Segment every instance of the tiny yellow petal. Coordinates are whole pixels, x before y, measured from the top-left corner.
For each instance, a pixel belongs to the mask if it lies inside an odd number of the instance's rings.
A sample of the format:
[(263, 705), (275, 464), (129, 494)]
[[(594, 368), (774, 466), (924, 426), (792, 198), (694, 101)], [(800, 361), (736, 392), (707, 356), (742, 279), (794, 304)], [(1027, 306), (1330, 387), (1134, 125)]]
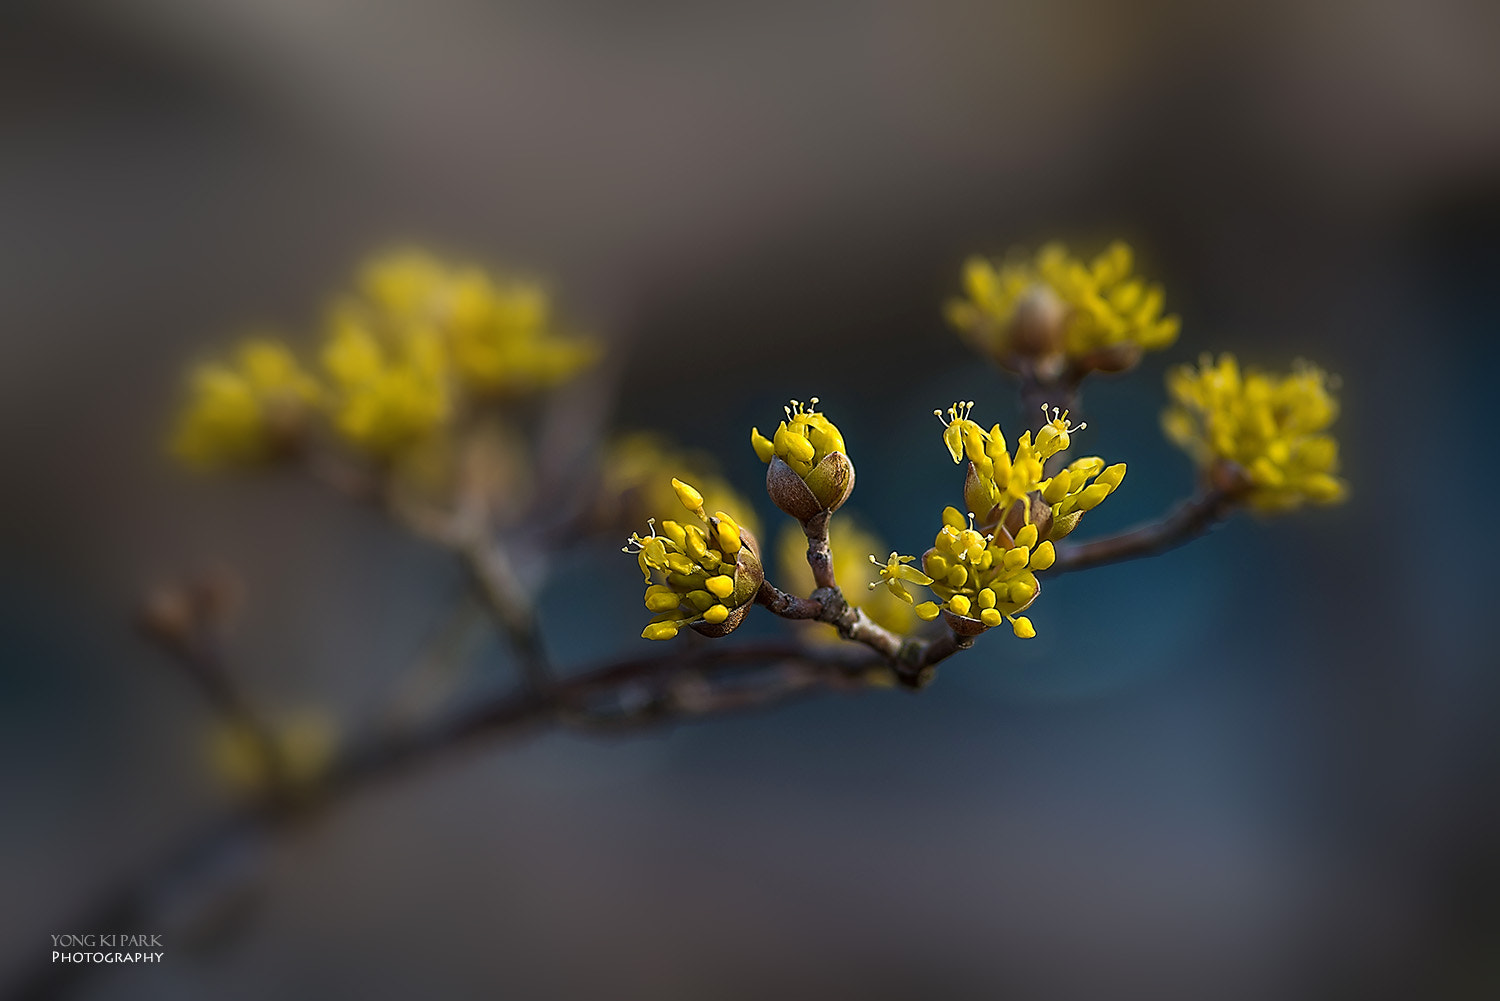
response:
[(673, 489), (681, 502), (689, 511), (696, 513), (701, 512), (703, 503), (702, 494), (695, 488), (674, 477), (671, 482)]
[(677, 608), (680, 602), (680, 597), (674, 592), (666, 588), (656, 589), (648, 589), (645, 599), (645, 607), (652, 612), (662, 612)]
[(751, 443), (756, 454), (763, 463), (769, 463), (774, 456), (775, 450), (773, 442), (760, 433), (758, 428), (752, 428)]
[(729, 614), (729, 609), (722, 604), (715, 604), (703, 613), (703, 620), (711, 624), (719, 624), (726, 620)]
[(676, 636), (678, 631), (677, 625), (671, 622), (650, 623), (642, 632), (641, 637), (650, 640), (667, 640)]
[(1056, 556), (1054, 544), (1048, 540), (1041, 543), (1031, 555), (1030, 564), (1031, 569), (1039, 571), (1048, 569), (1054, 564)]
[(1025, 639), (1034, 638), (1036, 634), (1033, 624), (1026, 616), (1019, 616), (1012, 619), (1012, 626), (1014, 635), (1019, 638)]
[(918, 617), (925, 621), (930, 621), (936, 618), (940, 611), (939, 607), (935, 602), (929, 601), (915, 605), (915, 610)]
[(718, 598), (725, 598), (734, 592), (734, 580), (729, 576), (723, 575), (708, 578), (705, 584), (706, 588)]

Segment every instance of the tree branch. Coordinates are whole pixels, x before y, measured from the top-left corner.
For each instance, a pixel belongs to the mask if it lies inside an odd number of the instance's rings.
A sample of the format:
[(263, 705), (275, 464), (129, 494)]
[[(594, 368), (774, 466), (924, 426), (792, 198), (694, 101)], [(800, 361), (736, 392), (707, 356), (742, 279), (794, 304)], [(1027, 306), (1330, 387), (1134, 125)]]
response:
[(1057, 547), (1057, 557), (1050, 573), (1088, 568), (1133, 559), (1157, 555), (1183, 544), (1202, 534), (1233, 512), (1237, 499), (1231, 494), (1210, 487), (1184, 502), (1161, 519), (1115, 535), (1080, 543), (1063, 543)]
[[(377, 738), (341, 756), (318, 783), (296, 798), (258, 798), (194, 833), (144, 873), (123, 883), (65, 927), (80, 929), (158, 929), (173, 899), (209, 878), (218, 863), (253, 840), (267, 838), (308, 821), (362, 789), (389, 780), (485, 740), (518, 736), (551, 725), (625, 731), (765, 706), (819, 691), (851, 691), (890, 685), (889, 676), (878, 656), (841, 647), (813, 648), (792, 641), (729, 646), (712, 645), (661, 655), (616, 660), (575, 676), (485, 701), (422, 729)], [(85, 975), (109, 968), (87, 964), (55, 964), (37, 961), (3, 995), (18, 999), (57, 998)]]
[(935, 665), (955, 653), (973, 646), (973, 637), (960, 636), (949, 630), (934, 639), (901, 635), (875, 623), (860, 609), (849, 604), (838, 587), (817, 588), (809, 598), (801, 598), (783, 591), (764, 580), (754, 600), (778, 616), (796, 620), (814, 620), (834, 625), (843, 639), (863, 644), (879, 655), (896, 673), (898, 680), (907, 687), (920, 688), (931, 682), (935, 674)]

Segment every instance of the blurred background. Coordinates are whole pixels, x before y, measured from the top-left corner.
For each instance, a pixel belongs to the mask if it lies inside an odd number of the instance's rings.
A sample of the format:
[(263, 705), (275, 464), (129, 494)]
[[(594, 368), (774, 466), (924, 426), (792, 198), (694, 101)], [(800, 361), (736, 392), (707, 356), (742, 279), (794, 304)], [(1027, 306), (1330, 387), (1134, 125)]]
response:
[[(361, 256), (411, 238), (546, 272), (624, 370), (615, 419), (713, 450), (749, 496), (763, 473), (745, 437), (791, 397), (822, 396), (860, 468), (854, 505), (894, 548), (919, 552), (959, 487), (929, 412), (971, 397), (986, 421), (1016, 419), (1014, 385), (961, 347), (940, 318), (965, 256), (1061, 236), (1085, 248), (1125, 235), (1185, 323), (1179, 344), (1128, 377), (1086, 387), (1087, 450), (1131, 463), (1126, 487), (1085, 524), (1085, 536), (1151, 517), (1191, 490), (1192, 470), (1157, 432), (1164, 367), (1219, 349), (1274, 368), (1304, 355), (1342, 375), (1348, 505), (1259, 523), (1241, 518), (1184, 551), (1057, 580), (1032, 612), (1039, 638), (988, 637), (919, 696), (880, 691), (610, 740), (561, 732), (490, 746), (364, 795), (288, 840), (242, 853), (260, 895), (233, 932), (194, 947), (168, 933), (162, 967), (107, 970), (76, 995), (97, 998), (506, 997), (795, 998), (1483, 998), (1500, 996), (1500, 691), (1486, 609), (1494, 602), (1492, 393), (1500, 318), (1500, 18), (1479, 1), (853, 3), (141, 0), (6, 5), (0, 32), (0, 547), (0, 982), (47, 953), (51, 934), (131, 930), (68, 927), (84, 903), (230, 801), (204, 764), (202, 704), (130, 625), (142, 588), (187, 569), (233, 566), (248, 592), (231, 656), (247, 687), (270, 706), (321, 705), (355, 729), (420, 647), (462, 580), (449, 559), (304, 482), (186, 477), (163, 453), (185, 366), (259, 325), (305, 331)], [(542, 601), (554, 655), (567, 666), (641, 648), (636, 570), (606, 543), (563, 566)], [(587, 580), (614, 594), (587, 630), (561, 614)], [(506, 684), (505, 653), (482, 647), (475, 686)]]

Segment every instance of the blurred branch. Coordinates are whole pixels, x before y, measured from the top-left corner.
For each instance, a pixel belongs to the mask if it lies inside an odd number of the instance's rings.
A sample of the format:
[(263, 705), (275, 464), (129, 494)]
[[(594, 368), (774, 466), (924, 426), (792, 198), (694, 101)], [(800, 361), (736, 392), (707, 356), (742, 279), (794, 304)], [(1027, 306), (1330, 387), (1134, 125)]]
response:
[[(813, 648), (790, 642), (686, 648), (677, 653), (612, 661), (578, 675), (477, 702), (464, 711), (415, 731), (375, 738), (340, 757), (319, 782), (297, 797), (257, 800), (202, 828), (142, 875), (128, 881), (63, 927), (79, 929), (159, 929), (172, 898), (188, 892), (214, 868), (223, 855), (244, 847), (247, 839), (264, 839), (308, 821), (357, 792), (485, 740), (514, 737), (551, 725), (612, 731), (628, 731), (770, 705), (819, 691), (849, 691), (891, 684), (880, 656), (843, 647)], [(59, 998), (85, 974), (109, 967), (38, 962), (5, 995), (17, 999)]]
[(285, 770), (274, 734), (253, 706), (224, 661), (222, 653), (222, 633), (237, 584), (223, 573), (205, 576), (180, 585), (160, 587), (147, 596), (137, 618), (142, 631), (162, 649), (223, 722), (246, 736), (265, 771), (267, 795), (279, 795), (285, 788)]
[(1063, 543), (1057, 547), (1057, 556), (1051, 572), (1083, 569), (1133, 559), (1158, 555), (1194, 539), (1228, 516), (1235, 509), (1236, 499), (1233, 495), (1209, 486), (1160, 519), (1118, 534), (1080, 543)]
[(530, 589), (518, 574), (507, 548), (490, 533), (482, 499), (471, 495), (459, 498), (459, 510), (450, 512), (419, 505), (400, 497), (392, 488), (389, 476), (358, 470), (314, 454), (308, 466), (316, 478), (352, 501), (377, 507), (414, 534), (457, 555), (476, 592), (511, 645), (522, 678), (533, 688), (544, 687), (551, 669), (539, 635)]

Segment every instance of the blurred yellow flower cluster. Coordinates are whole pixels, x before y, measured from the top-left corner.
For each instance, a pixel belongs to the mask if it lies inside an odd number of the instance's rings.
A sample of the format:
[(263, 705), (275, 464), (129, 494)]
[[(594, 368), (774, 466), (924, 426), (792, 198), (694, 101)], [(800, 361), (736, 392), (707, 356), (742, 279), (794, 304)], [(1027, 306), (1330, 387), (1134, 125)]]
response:
[[(245, 723), (222, 722), (209, 733), (208, 756), (211, 767), (220, 779), (240, 792), (265, 794), (278, 784), (282, 791), (305, 791), (322, 779), (333, 760), (338, 747), (339, 731), (335, 721), (321, 709), (306, 708), (280, 715), (265, 735), (259, 735)], [(268, 762), (267, 755), (274, 755), (274, 760)]]
[(1216, 361), (1205, 354), (1197, 367), (1181, 366), (1168, 373), (1167, 386), (1173, 403), (1162, 416), (1166, 435), (1181, 447), (1222, 486), (1243, 493), (1249, 504), (1266, 511), (1289, 510), (1305, 503), (1330, 504), (1344, 500), (1348, 487), (1338, 476), (1338, 444), (1326, 431), (1339, 414), (1329, 375), (1311, 364), (1298, 363), (1288, 375), (1277, 375), (1252, 369), (1242, 372), (1236, 358), (1226, 353)]
[(403, 251), (376, 259), (364, 269), (360, 286), (375, 322), (389, 327), (395, 332), (440, 341), (447, 347), (456, 374), (471, 390), (481, 393), (517, 394), (549, 388), (564, 382), (595, 361), (599, 350), (593, 341), (563, 337), (556, 327), (548, 294), (537, 282), (516, 278), (497, 278), (472, 265), (450, 265), (422, 251)]
[(945, 309), (948, 320), (971, 345), (1011, 371), (1036, 371), (1048, 379), (1060, 375), (1068, 364), (1078, 370), (1120, 371), (1135, 364), (1142, 352), (1170, 347), (1178, 335), (1179, 318), (1165, 315), (1162, 287), (1133, 274), (1133, 253), (1127, 244), (1116, 241), (1089, 263), (1073, 256), (1060, 243), (1045, 244), (1032, 259), (1016, 257), (1002, 263), (975, 256), (966, 262), (963, 277), (966, 298), (951, 300)]
[[(880, 577), (862, 555), (881, 550), (885, 545), (878, 537), (864, 529), (847, 511), (829, 522), (829, 540), (835, 577), (852, 602), (860, 595), (869, 592), (859, 607), (875, 624), (903, 634), (915, 625), (916, 618), (911, 603), (888, 590), (874, 588)], [(798, 594), (810, 594), (816, 585), (806, 558), (807, 539), (798, 526), (788, 523), (777, 541), (778, 566), (784, 587)], [(818, 638), (836, 642), (840, 638), (832, 625), (808, 624), (809, 632)]]
[(172, 440), (172, 451), (185, 462), (199, 467), (260, 462), (296, 445), (310, 411), (320, 403), (322, 395), (317, 381), (301, 367), (289, 349), (273, 340), (257, 339), (242, 343), (231, 362), (202, 364), (190, 373), (192, 404), (182, 415)]
[(423, 251), (401, 251), (376, 257), (362, 269), (354, 290), (335, 301), (323, 332), (321, 379), (300, 368), (289, 345), (262, 339), (245, 344), (233, 365), (206, 364), (191, 376), (189, 403), (180, 418), (174, 440), (174, 452), (194, 466), (230, 465), (275, 456), (295, 444), (309, 428), (308, 415), (320, 412), (339, 441), (365, 454), (385, 459), (426, 440), (449, 423), (464, 402), (547, 390), (573, 377), (598, 357), (596, 341), (561, 336), (553, 323), (548, 295), (534, 282), (493, 277), (476, 266), (451, 264)]

